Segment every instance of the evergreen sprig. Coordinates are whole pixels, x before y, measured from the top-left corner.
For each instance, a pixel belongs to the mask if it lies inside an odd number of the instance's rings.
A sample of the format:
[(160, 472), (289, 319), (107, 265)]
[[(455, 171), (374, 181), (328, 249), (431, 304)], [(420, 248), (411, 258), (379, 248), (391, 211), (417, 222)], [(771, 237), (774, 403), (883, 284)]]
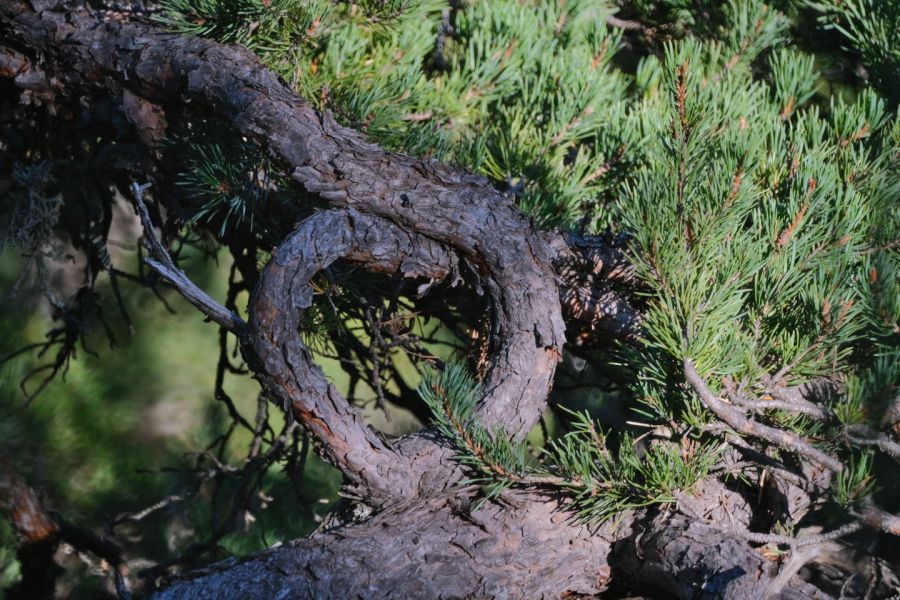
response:
[(547, 459), (544, 465), (529, 465), (524, 444), (510, 440), (502, 429), (488, 430), (479, 424), (474, 414), (481, 389), (464, 367), (450, 363), (441, 371), (427, 371), (419, 387), (419, 394), (433, 412), (435, 426), (458, 450), (457, 459), (476, 474), (464, 483), (481, 485), (485, 499), (492, 499), (513, 486), (540, 486), (556, 488), (573, 498), (572, 507), (579, 519), (589, 522), (598, 522), (630, 508), (675, 502), (677, 491), (688, 491), (698, 482), (708, 475), (719, 453), (712, 445), (685, 439), (681, 445), (666, 443), (655, 444), (639, 451), (636, 441), (626, 434), (621, 437), (617, 452), (612, 453), (607, 437), (586, 413), (570, 413), (573, 418), (571, 431), (559, 439), (551, 441), (545, 455)]
[(895, 107), (900, 100), (900, 4), (893, 1), (869, 0), (826, 0), (809, 3), (823, 13), (821, 20), (827, 28), (833, 28), (843, 35), (850, 49), (858, 53), (872, 71), (873, 83), (882, 90)]
[(856, 505), (863, 500), (871, 496), (875, 489), (875, 484), (872, 472), (872, 453), (862, 453), (850, 461), (849, 466), (837, 474), (833, 485), (835, 502), (846, 508)]
[(617, 450), (613, 451), (609, 439), (587, 413), (570, 412), (573, 418), (570, 431), (561, 438), (551, 441), (547, 453), (552, 470), (560, 474), (562, 487), (573, 495), (575, 509), (581, 519), (591, 522), (607, 519), (626, 510), (654, 504), (666, 504), (675, 502), (677, 492), (688, 492), (711, 472), (719, 453), (715, 446), (685, 438), (680, 445), (667, 441), (641, 446), (629, 433), (619, 436)]
[[(815, 107), (797, 110), (808, 95), (810, 76), (798, 74), (806, 59), (781, 52), (773, 56), (776, 94), (768, 94), (757, 84), (724, 68), (731, 63), (716, 45), (687, 40), (667, 48), (662, 72), (669, 85), (668, 115), (648, 150), (652, 159), (620, 202), (624, 221), (635, 238), (633, 257), (641, 276), (657, 291), (645, 323), (648, 346), (675, 360), (689, 357), (708, 373), (737, 378), (750, 387), (770, 378), (795, 383), (846, 368), (854, 342), (864, 333), (874, 294), (863, 274), (870, 231), (882, 225), (869, 216), (881, 204), (883, 192), (858, 176), (863, 171), (882, 179), (886, 166), (870, 149), (885, 142), (885, 104), (872, 92), (864, 92), (855, 103), (833, 102), (828, 120), (821, 117)], [(656, 370), (647, 380), (670, 381), (665, 358), (645, 362)], [(766, 124), (761, 132), (749, 123)], [(683, 404), (677, 393), (671, 400)]]
[(323, 0), (161, 0), (160, 5), (161, 11), (154, 14), (154, 20), (182, 34), (214, 38), (225, 43), (238, 43), (261, 55), (276, 58), (279, 53), (285, 53), (300, 45), (310, 43), (317, 33), (318, 27), (330, 9), (330, 3)]
[(486, 499), (494, 498), (513, 485), (525, 481), (530, 471), (524, 443), (513, 442), (502, 428), (489, 430), (478, 423), (474, 415), (474, 410), (481, 396), (480, 387), (465, 368), (451, 363), (441, 371), (427, 370), (418, 389), (419, 394), (431, 410), (439, 432), (450, 440), (459, 451), (457, 459), (476, 474), (465, 483), (481, 485)]
[(228, 152), (218, 143), (190, 144), (188, 152), (190, 156), (186, 168), (182, 170), (176, 183), (186, 191), (189, 198), (199, 201), (201, 205), (191, 217), (193, 222), (215, 222), (219, 224), (219, 236), (224, 235), (226, 231), (245, 223), (253, 231), (255, 209), (260, 205), (268, 201), (270, 193), (275, 187), (269, 163), (256, 149), (246, 145), (238, 146), (237, 152), (233, 146), (228, 146)]

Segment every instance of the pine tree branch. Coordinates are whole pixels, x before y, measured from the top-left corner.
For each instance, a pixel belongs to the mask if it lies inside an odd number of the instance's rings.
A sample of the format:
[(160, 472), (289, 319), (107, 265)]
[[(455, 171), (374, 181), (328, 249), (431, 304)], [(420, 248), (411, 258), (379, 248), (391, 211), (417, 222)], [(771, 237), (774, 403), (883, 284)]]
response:
[(800, 404), (789, 401), (770, 399), (753, 400), (737, 395), (739, 396), (730, 396), (735, 403), (743, 408), (750, 410), (756, 413), (760, 413), (770, 410), (780, 410), (796, 414), (805, 414), (820, 420), (825, 418), (826, 414), (821, 407), (819, 407), (812, 403), (806, 403)]
[(606, 16), (606, 24), (612, 27), (624, 30), (625, 31), (635, 31), (645, 35), (650, 35), (653, 30), (639, 21), (633, 20), (622, 19), (612, 14)]
[(444, 417), (454, 433), (454, 435), (463, 447), (461, 449), (475, 459), (481, 469), (490, 476), (496, 477), (507, 480), (518, 480), (516, 475), (507, 470), (504, 465), (492, 459), (481, 445), (476, 442), (468, 428), (458, 418), (445, 396), (442, 406)]
[[(351, 206), (357, 211), (382, 218), (449, 246), (473, 263), (484, 278), (483, 287), (494, 305), (494, 334), (504, 342), (487, 377), (488, 394), (479, 410), (487, 426), (503, 426), (523, 438), (541, 415), (565, 337), (558, 290), (551, 265), (552, 253), (521, 212), (483, 178), (433, 161), (419, 160), (390, 153), (365, 141), (359, 133), (339, 126), (328, 113), (320, 114), (288, 88), (251, 53), (240, 46), (170, 34), (152, 26), (134, 22), (97, 24), (92, 15), (82, 9), (35, 11), (29, 4), (15, 0), (0, 5), (0, 23), (9, 38), (43, 53), (49, 63), (66, 67), (55, 74), (74, 90), (100, 84), (118, 92), (121, 86), (158, 105), (190, 103), (214, 110), (262, 148), (300, 184), (336, 206)], [(505, 370), (499, 365), (517, 362), (516, 369)]]
[(874, 446), (892, 458), (896, 461), (900, 462), (900, 443), (895, 442), (887, 435), (872, 429), (864, 425), (851, 425), (846, 428), (846, 434), (849, 441), (856, 445), (865, 446)]
[(808, 385), (792, 387), (780, 386), (772, 384), (767, 387), (768, 392), (759, 399), (755, 400), (749, 398), (735, 386), (733, 381), (727, 378), (725, 385), (727, 394), (733, 403), (745, 409), (758, 413), (768, 410), (780, 410), (797, 414), (806, 414), (814, 418), (822, 420), (828, 417), (828, 413), (820, 406), (804, 398), (804, 393), (809, 393), (812, 386)]
[[(447, 450), (439, 447), (422, 434), (405, 438), (405, 444), (419, 444), (417, 453), (408, 457), (385, 441), (364, 422), (359, 411), (351, 406), (328, 380), (297, 333), (300, 326), (301, 312), (312, 305), (314, 291), (310, 279), (339, 259), (345, 259), (371, 270), (437, 282), (458, 277), (458, 260), (456, 255), (434, 241), (403, 229), (382, 218), (346, 209), (319, 212), (301, 223), (279, 247), (262, 273), (250, 301), (248, 331), (241, 351), (269, 397), (287, 409), (320, 443), (319, 451), (345, 474), (347, 486), (344, 491), (364, 498), (373, 506), (422, 492), (421, 478), (430, 470), (439, 470), (435, 463), (447, 459)], [(434, 482), (444, 486), (454, 482), (449, 470), (444, 478)]]
[[(172, 35), (159, 28), (135, 22), (97, 24), (93, 14), (80, 10), (34, 12), (29, 5), (18, 0), (0, 6), (0, 23), (11, 40), (41, 52), (48, 67), (67, 91), (96, 94), (100, 86), (117, 95), (124, 86), (135, 98), (151, 100), (161, 105), (182, 103), (182, 91), (197, 108), (208, 107), (230, 121), (311, 191), (316, 191), (337, 206), (352, 202), (358, 210), (378, 212), (392, 220), (421, 228), (426, 225), (416, 214), (430, 210), (434, 218), (426, 233), (460, 247), (465, 253), (490, 254), (514, 242), (519, 255), (552, 262), (581, 251), (578, 245), (569, 246), (562, 236), (550, 236), (562, 254), (549, 253), (529, 235), (521, 236), (527, 221), (484, 179), (425, 160), (415, 160), (385, 152), (361, 139), (357, 133), (337, 125), (328, 114), (319, 115), (260, 64), (256, 56), (237, 46), (225, 46), (209, 40)], [(571, 289), (563, 278), (559, 296), (577, 294), (586, 306), (603, 307), (592, 313), (589, 335), (603, 339), (607, 333), (628, 337), (633, 336), (640, 316), (625, 294), (599, 286), (595, 302), (592, 285)], [(536, 324), (543, 340), (562, 338), (560, 325)], [(529, 295), (544, 294), (543, 286), (534, 286)], [(475, 220), (458, 217), (477, 210)], [(580, 327), (583, 318), (565, 315)], [(490, 266), (500, 258), (494, 255), (485, 261)], [(449, 205), (437, 198), (453, 198)], [(460, 203), (472, 209), (458, 210)]]
[[(139, 22), (107, 22), (98, 27), (94, 16), (83, 9), (46, 6), (41, 12), (22, 0), (0, 3), (0, 26), (6, 39), (41, 55), (46, 69), (59, 79), (68, 93), (121, 93), (122, 88), (165, 109), (172, 106), (211, 110), (235, 125), (238, 131), (257, 144), (298, 183), (337, 206), (352, 206), (358, 215), (416, 234), (416, 240), (433, 240), (471, 263), (492, 305), (491, 343), (494, 359), (484, 380), (487, 393), (477, 408), (479, 420), (488, 427), (502, 427), (521, 440), (541, 416), (564, 339), (559, 286), (551, 263), (556, 253), (517, 208), (483, 178), (428, 160), (419, 160), (387, 152), (365, 141), (358, 133), (339, 126), (328, 113), (319, 114), (262, 65), (254, 55), (239, 46), (170, 34), (156, 27)], [(242, 325), (196, 288), (177, 271), (157, 256), (154, 265), (212, 319), (238, 330)], [(635, 311), (604, 289), (604, 306), (609, 307), (611, 327), (622, 332), (633, 332), (638, 317)], [(319, 423), (314, 413), (303, 413), (314, 401), (293, 402), (299, 390), (325, 391), (319, 382), (275, 393), (305, 423)], [(334, 459), (357, 456), (340, 444), (333, 452)], [(323, 421), (319, 426), (320, 438), (337, 442)], [(287, 369), (278, 384), (301, 380)], [(443, 248), (432, 257), (420, 257), (421, 266), (445, 253)], [(377, 270), (378, 264), (361, 255), (360, 261)], [(284, 314), (296, 307), (282, 298)], [(595, 312), (590, 321), (601, 323)]]
[(891, 514), (877, 507), (870, 502), (863, 505), (862, 511), (852, 513), (867, 524), (880, 530), (893, 535), (900, 536), (900, 516)]
[[(815, 546), (847, 536), (862, 529), (863, 523), (859, 521), (853, 521), (827, 533), (809, 536), (798, 537), (767, 533), (763, 533), (732, 529), (723, 531), (731, 535), (742, 538), (754, 543), (773, 544), (798, 549), (810, 546)], [(715, 526), (714, 522), (709, 524)]]
[(819, 463), (834, 472), (840, 472), (844, 466), (837, 459), (815, 448), (801, 437), (795, 434), (751, 421), (737, 408), (722, 401), (711, 391), (706, 383), (698, 373), (691, 359), (684, 358), (683, 363), (683, 368), (686, 380), (698, 395), (705, 407), (711, 411), (729, 426), (739, 433), (751, 435), (774, 444), (783, 449), (798, 453)]

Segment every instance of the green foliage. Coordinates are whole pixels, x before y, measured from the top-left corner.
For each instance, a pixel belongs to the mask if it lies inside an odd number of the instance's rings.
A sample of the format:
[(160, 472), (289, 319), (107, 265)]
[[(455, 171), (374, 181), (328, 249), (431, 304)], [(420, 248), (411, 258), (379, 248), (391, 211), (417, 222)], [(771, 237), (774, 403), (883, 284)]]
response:
[[(644, 329), (647, 346), (638, 391), (659, 418), (697, 419), (697, 410), (686, 395), (671, 386), (673, 371), (682, 358), (691, 358), (715, 382), (726, 376), (751, 389), (770, 380), (797, 383), (850, 368), (855, 346), (868, 336), (889, 335), (897, 320), (885, 319), (883, 302), (894, 303), (878, 289), (870, 267), (872, 237), (883, 236), (883, 228), (897, 226), (881, 212), (896, 199), (896, 161), (880, 150), (895, 143), (883, 100), (867, 89), (853, 102), (833, 99), (826, 118), (817, 107), (806, 105), (815, 81), (809, 58), (785, 48), (771, 55), (771, 84), (754, 81), (720, 44), (689, 39), (666, 47), (664, 61), (658, 66), (669, 93), (660, 99), (661, 125), (647, 148), (649, 159), (619, 202), (623, 223), (633, 235), (633, 260), (652, 292)], [(812, 434), (810, 422), (782, 417), (778, 425)], [(777, 28), (771, 26), (769, 38), (778, 40)], [(884, 288), (897, 284), (889, 278)]]
[[(773, 381), (787, 386), (841, 373), (848, 375), (848, 392), (832, 399), (838, 422), (853, 423), (870, 416), (874, 395), (855, 384), (894, 343), (900, 315), (896, 238), (900, 237), (898, 162), (900, 127), (888, 108), (893, 102), (864, 87), (853, 99), (825, 98), (819, 57), (790, 45), (791, 29), (803, 3), (782, 3), (787, 15), (759, 0), (636, 2), (630, 7), (649, 23), (678, 20), (661, 27), (667, 41), (639, 60), (630, 74), (615, 59), (631, 60), (620, 33), (605, 24), (611, 9), (599, 2), (472, 2), (456, 7), (432, 0), (303, 8), (321, 19), (288, 61), (271, 52), (265, 59), (307, 99), (389, 148), (455, 162), (488, 176), (542, 226), (618, 227), (631, 234), (633, 263), (648, 289), (642, 348), (624, 350), (619, 359), (635, 373), (632, 390), (648, 422), (676, 422), (700, 432), (714, 421), (695, 395), (681, 386), (680, 361), (690, 357), (715, 391), (724, 377), (753, 397), (763, 396)], [(505, 438), (470, 422), (464, 394), (441, 406), (447, 435), (461, 447), (497, 448), (497, 457), (469, 455), (478, 477), (496, 477), (498, 468), (510, 470), (501, 488), (520, 475), (516, 448), (503, 446)], [(890, 58), (894, 42), (884, 44), (887, 60), (866, 45), (890, 38), (890, 9), (864, 11), (843, 2), (833, 21), (875, 72)], [(762, 421), (806, 435), (834, 439), (835, 430), (807, 418), (770, 410)], [(635, 472), (623, 480), (640, 483), (619, 498), (667, 498), (667, 491), (648, 473)], [(610, 461), (626, 469), (627, 455)], [(869, 344), (879, 350), (860, 353)]]
[[(615, 355), (642, 420), (671, 438), (650, 440), (603, 428), (585, 413), (572, 413), (567, 431), (549, 442), (539, 463), (502, 429), (483, 427), (474, 415), (483, 390), (467, 372), (455, 364), (425, 374), (418, 391), (486, 500), (516, 486), (546, 486), (567, 493), (579, 518), (593, 523), (636, 507), (669, 504), (715, 472), (722, 437), (712, 429), (717, 420), (683, 381), (681, 360), (690, 358), (716, 394), (734, 386), (751, 399), (765, 398), (772, 387), (828, 380), (839, 383), (822, 421), (780, 410), (755, 414), (756, 421), (804, 436), (839, 456), (848, 466), (833, 478), (833, 499), (845, 508), (865, 502), (881, 487), (875, 454), (853, 449), (849, 433), (855, 425), (877, 429), (900, 384), (900, 122), (896, 115), (900, 89), (900, 3), (892, 1), (637, 0), (615, 4), (598, 0), (371, 0), (355, 3), (320, 0), (161, 0), (156, 19), (174, 31), (245, 45), (312, 104), (392, 150), (453, 162), (486, 176), (542, 227), (580, 228), (589, 232), (611, 227), (627, 234), (645, 308), (640, 343)], [(138, 474), (136, 469), (183, 463), (183, 452), (209, 445), (226, 425), (223, 407), (208, 408), (214, 347), (190, 308), (173, 320), (143, 296), (125, 299), (140, 328), (164, 326), (113, 353), (74, 362), (67, 382), (56, 381), (24, 419), (15, 414), (4, 421), (2, 451), (47, 459), (24, 467), (66, 516), (97, 523), (115, 510), (136, 509), (187, 485), (184, 480)], [(259, 207), (297, 199), (257, 149), (203, 118), (185, 124), (174, 145), (190, 221), (219, 232), (261, 235), (279, 224), (261, 223)], [(25, 253), (50, 254), (63, 197), (51, 193), (59, 164), (38, 153), (1, 183), (0, 243)], [(357, 300), (345, 282), (314, 280), (318, 300), (305, 314), (300, 333), (315, 352), (334, 355), (335, 332), (349, 327), (341, 307)], [(249, 553), (313, 528), (312, 511), (297, 520), (290, 500), (218, 541), (226, 552)], [(154, 529), (138, 546), (149, 557), (185, 547), (192, 532), (217, 522), (214, 505), (196, 501), (174, 525)], [(39, 341), (47, 326), (40, 315), (24, 319), (10, 313), (0, 318), (6, 353), (19, 344)], [(829, 65), (848, 58), (869, 83), (833, 95), (840, 82)], [(312, 462), (310, 488), (335, 498), (338, 478), (321, 463)], [(258, 502), (295, 493), (283, 473), (266, 473)], [(15, 578), (10, 530), (0, 530), (0, 582)], [(0, 372), (0, 391), (9, 399), (29, 364), (17, 363)], [(837, 57), (801, 43), (824, 32), (844, 40)], [(257, 388), (242, 382), (230, 389), (242, 411), (253, 411)], [(812, 8), (824, 29), (797, 36), (799, 14)], [(621, 7), (620, 17), (640, 19), (645, 29), (624, 32), (606, 22)], [(248, 436), (239, 427), (223, 458), (243, 456)], [(215, 497), (226, 502), (239, 486), (226, 480)], [(179, 424), (175, 434), (160, 433), (167, 416)]]
[(319, 24), (330, 9), (330, 3), (322, 0), (164, 0), (160, 4), (164, 10), (153, 16), (155, 20), (181, 34), (211, 37), (226, 43), (238, 43), (263, 56), (284, 65), (296, 57), (303, 46), (311, 44)]
[(651, 444), (643, 448), (628, 434), (621, 435), (616, 452), (611, 451), (609, 440), (587, 413), (573, 413), (572, 429), (561, 438), (551, 442), (548, 452), (550, 462), (564, 480), (562, 486), (573, 495), (575, 508), (580, 518), (586, 521), (595, 522), (610, 518), (625, 510), (653, 504), (666, 504), (674, 502), (678, 491), (689, 492), (693, 486), (709, 474), (720, 452), (715, 447), (685, 438), (680, 445), (666, 441)]
[[(256, 51), (303, 96), (386, 147), (449, 161), (486, 174), (542, 226), (583, 226), (590, 230), (619, 222), (619, 213), (609, 208), (633, 182), (635, 168), (656, 159), (646, 154), (645, 142), (657, 133), (665, 106), (656, 92), (661, 72), (673, 65), (661, 65), (652, 54), (641, 62), (634, 77), (615, 67), (614, 58), (626, 54), (619, 31), (609, 29), (604, 20), (613, 8), (596, 1), (471, 1), (457, 7), (435, 0), (335, 4), (295, 0), (209, 0), (196, 2), (165, 0), (162, 20), (175, 30), (243, 43)], [(708, 45), (688, 36), (686, 50), (697, 49), (712, 78), (705, 92), (734, 115), (760, 101), (761, 87), (739, 85), (753, 80), (751, 66), (757, 58), (787, 41), (790, 19), (759, 0), (735, 0), (725, 3), (668, 1), (634, 3), (633, 9), (646, 18), (683, 19), (682, 37), (694, 31), (710, 39)], [(818, 84), (812, 57), (784, 47), (770, 56), (773, 104), (788, 116), (809, 101)], [(892, 18), (889, 9), (879, 8), (873, 22)], [(705, 107), (699, 97), (692, 106)], [(692, 64), (691, 78), (700, 73)], [(714, 67), (729, 76), (716, 76)]]
[(861, 500), (870, 496), (874, 490), (874, 480), (872, 474), (872, 455), (868, 453), (859, 454), (855, 460), (851, 460), (847, 468), (837, 474), (833, 485), (835, 501), (843, 507), (850, 507)]
[(900, 388), (900, 349), (895, 348), (877, 356), (869, 368), (850, 375), (845, 382), (844, 393), (835, 398), (832, 409), (839, 422), (845, 425), (868, 424), (879, 425), (879, 421), (894, 400)]
[[(711, 472), (718, 436), (706, 434), (716, 419), (682, 382), (681, 361), (690, 358), (715, 394), (730, 386), (752, 400), (767, 397), (772, 386), (793, 386), (827, 377), (844, 382), (823, 422), (786, 411), (764, 411), (755, 419), (810, 438), (846, 458), (855, 456), (839, 443), (848, 425), (877, 422), (898, 382), (896, 340), (900, 327), (900, 123), (897, 118), (898, 3), (867, 0), (832, 2), (737, 0), (642, 0), (622, 4), (621, 16), (640, 19), (646, 28), (624, 34), (606, 23), (616, 7), (600, 1), (506, 0), (448, 3), (437, 0), (343, 3), (291, 0), (164, 0), (162, 20), (174, 29), (247, 45), (310, 102), (389, 149), (453, 162), (487, 176), (541, 226), (596, 230), (611, 226), (630, 235), (630, 251), (646, 302), (640, 346), (622, 349), (616, 358), (632, 377), (630, 389), (646, 422), (673, 428), (674, 442), (639, 445), (626, 435), (606, 437), (585, 415), (577, 415), (569, 432), (553, 442), (546, 466), (529, 465), (523, 446), (479, 425), (472, 415), (481, 391), (458, 366), (427, 375), (420, 390), (440, 429), (460, 450), (460, 459), (490, 496), (548, 475), (570, 492), (584, 518), (602, 518), (628, 507), (667, 502)], [(224, 157), (225, 148), (197, 141), (183, 182), (203, 203), (196, 219), (222, 219), (222, 226), (252, 218), (254, 204), (266, 197), (253, 163)], [(872, 84), (837, 97), (828, 64), (835, 57), (797, 44), (796, 28), (810, 9), (847, 41), (838, 61), (854, 53), (863, 61)], [(870, 460), (855, 457), (834, 490), (843, 503), (869, 494)], [(305, 336), (327, 346), (315, 327), (335, 326), (332, 315), (310, 311)]]
[(228, 155), (218, 143), (204, 144), (191, 144), (189, 150), (191, 157), (177, 184), (186, 190), (189, 198), (196, 199), (201, 203), (200, 208), (191, 216), (194, 222), (217, 222), (219, 226), (219, 235), (223, 236), (229, 229), (245, 223), (252, 231), (254, 227), (254, 212), (257, 206), (266, 202), (275, 185), (270, 179), (270, 167), (268, 161), (253, 148), (245, 143), (237, 153), (230, 146)]
[(656, 443), (642, 449), (630, 435), (621, 435), (617, 452), (612, 452), (607, 437), (586, 413), (570, 413), (573, 418), (571, 430), (562, 437), (551, 441), (546, 453), (546, 465), (529, 465), (524, 444), (511, 441), (502, 429), (488, 430), (477, 421), (474, 410), (481, 395), (479, 386), (463, 367), (450, 362), (442, 371), (427, 371), (419, 388), (419, 394), (432, 411), (438, 430), (451, 441), (458, 450), (457, 459), (475, 474), (464, 483), (481, 485), (485, 499), (493, 499), (514, 485), (540, 485), (556, 487), (573, 497), (572, 507), (579, 519), (588, 522), (598, 522), (630, 508), (674, 502), (678, 491), (688, 491), (711, 472), (719, 453), (715, 447), (685, 438), (680, 445), (667, 442)]
[(488, 430), (475, 419), (474, 410), (481, 395), (479, 386), (464, 367), (450, 363), (442, 371), (430, 370), (425, 372), (418, 390), (420, 396), (432, 411), (438, 431), (452, 442), (460, 451), (457, 457), (462, 464), (471, 468), (475, 475), (465, 483), (481, 485), (485, 499), (494, 499), (516, 482), (523, 480), (530, 471), (524, 444), (513, 442), (502, 428)]
[(822, 2), (811, 2), (811, 5), (825, 14), (821, 18), (828, 28), (833, 28), (842, 34), (851, 49), (859, 53), (867, 66), (872, 70), (872, 80), (885, 94), (895, 107), (900, 100), (900, 3), (890, 0), (826, 0)]
[[(642, 137), (638, 121), (625, 105), (627, 78), (612, 68), (611, 60), (621, 47), (619, 34), (608, 31), (603, 19), (608, 10), (598, 2), (474, 2), (456, 11), (452, 34), (448, 33), (450, 8), (444, 2), (432, 1), (376, 3), (371, 6), (339, 4), (328, 12), (306, 5), (298, 13), (319, 15), (319, 21), (307, 44), (294, 45), (290, 56), (275, 50), (264, 54), (272, 67), (292, 83), (302, 95), (324, 108), (331, 108), (343, 123), (364, 131), (373, 140), (393, 149), (455, 162), (488, 175), (520, 200), (522, 208), (543, 225), (573, 224), (587, 217), (607, 218), (608, 212), (594, 212), (593, 206), (609, 202), (630, 158), (626, 150), (639, 145)], [(257, 1), (214, 0), (194, 6), (181, 0), (168, 0), (164, 19), (174, 30), (208, 35), (223, 41), (244, 41), (260, 7)], [(246, 5), (250, 15), (227, 19), (225, 7)], [(216, 28), (214, 15), (230, 26)], [(283, 32), (278, 39), (291, 40), (290, 32)]]

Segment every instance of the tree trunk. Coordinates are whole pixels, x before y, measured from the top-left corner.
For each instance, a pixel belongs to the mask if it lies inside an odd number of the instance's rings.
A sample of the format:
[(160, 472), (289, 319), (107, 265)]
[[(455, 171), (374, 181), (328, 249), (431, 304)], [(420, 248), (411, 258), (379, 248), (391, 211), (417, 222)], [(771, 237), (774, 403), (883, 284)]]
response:
[[(239, 338), (244, 356), (270, 398), (283, 404), (315, 436), (322, 454), (345, 474), (345, 492), (375, 510), (369, 518), (334, 527), (244, 561), (227, 561), (184, 577), (158, 593), (161, 598), (347, 597), (461, 598), (470, 597), (550, 598), (596, 594), (614, 584), (651, 586), (681, 597), (760, 598), (778, 570), (742, 539), (725, 534), (717, 522), (745, 529), (751, 514), (741, 496), (710, 480), (688, 500), (705, 519), (687, 519), (674, 512), (638, 511), (592, 529), (576, 522), (562, 499), (527, 491), (509, 492), (474, 509), (477, 490), (454, 488), (463, 475), (446, 442), (428, 430), (390, 442), (368, 428), (354, 408), (329, 384), (296, 333), (299, 312), (310, 305), (309, 279), (337, 259), (427, 282), (464, 283), (461, 265), (466, 264), (491, 303), (491, 364), (484, 381), (486, 394), (477, 409), (479, 421), (521, 440), (541, 417), (565, 339), (584, 344), (604, 335), (632, 337), (640, 316), (627, 297), (614, 290), (613, 283), (634, 284), (619, 241), (536, 232), (527, 219), (483, 178), (439, 163), (388, 153), (310, 107), (243, 47), (177, 36), (142, 22), (97, 22), (90, 12), (44, 0), (0, 2), (0, 57), (0, 76), (43, 80), (43, 94), (115, 96), (134, 123), (150, 114), (155, 121), (142, 127), (142, 139), (152, 145), (166, 109), (187, 102), (227, 119), (309, 191), (320, 195), (334, 207), (305, 219), (273, 254), (251, 299), (248, 323), (219, 309), (204, 294), (187, 294), (193, 302)], [(155, 263), (172, 285), (185, 292), (187, 283), (174, 266)]]

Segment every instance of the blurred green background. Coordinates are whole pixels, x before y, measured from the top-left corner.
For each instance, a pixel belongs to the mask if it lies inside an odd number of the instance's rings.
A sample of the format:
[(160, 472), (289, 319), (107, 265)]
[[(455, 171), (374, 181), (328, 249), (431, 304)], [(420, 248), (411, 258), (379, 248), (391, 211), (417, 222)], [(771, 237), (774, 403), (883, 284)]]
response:
[[(59, 376), (26, 408), (20, 382), (30, 368), (53, 360), (55, 349), (41, 359), (28, 352), (0, 367), (0, 452), (28, 484), (44, 496), (44, 504), (73, 523), (99, 532), (120, 513), (138, 511), (172, 494), (181, 494), (193, 488), (193, 474), (177, 470), (194, 467), (197, 453), (228, 428), (227, 409), (212, 396), (218, 351), (217, 329), (171, 290), (160, 290), (177, 314), (171, 314), (149, 290), (121, 281), (124, 301), (135, 325), (135, 335), (130, 337), (105, 277), (97, 282), (105, 318), (117, 340), (112, 348), (101, 324), (97, 323), (85, 341), (92, 354), (80, 349), (64, 377)], [(279, 464), (266, 473), (263, 488), (267, 497), (258, 501), (266, 510), (256, 511), (219, 542), (220, 552), (214, 558), (251, 553), (310, 532), (336, 501), (340, 475), (309, 452), (300, 497)], [(126, 556), (157, 560), (173, 557), (210, 533), (211, 506), (207, 485), (191, 501), (175, 504), (152, 515), (138, 525), (124, 524), (115, 530), (126, 549)], [(0, 256), (0, 288), (4, 298), (0, 315), (0, 355), (4, 356), (25, 345), (41, 341), (54, 326), (46, 301), (26, 286), (12, 301), (5, 297), (22, 270), (23, 261), (9, 250)], [(61, 583), (68, 597), (94, 597), (109, 584), (108, 574), (74, 556)], [(196, 255), (183, 263), (192, 278), (215, 297), (223, 299), (229, 264), (202, 259)], [(228, 376), (225, 387), (247, 420), (254, 422), (259, 386), (248, 376)], [(0, 586), (5, 587), (17, 579), (16, 539), (5, 519), (0, 526)], [(246, 456), (251, 434), (238, 428), (228, 444), (224, 459), (239, 466)], [(67, 289), (66, 279), (80, 278), (76, 265), (50, 275), (55, 287)], [(119, 254), (117, 267), (134, 272), (137, 267), (133, 252)], [(283, 422), (278, 410), (270, 410), (270, 422), (277, 433)], [(224, 482), (219, 495), (227, 499), (230, 483)]]

